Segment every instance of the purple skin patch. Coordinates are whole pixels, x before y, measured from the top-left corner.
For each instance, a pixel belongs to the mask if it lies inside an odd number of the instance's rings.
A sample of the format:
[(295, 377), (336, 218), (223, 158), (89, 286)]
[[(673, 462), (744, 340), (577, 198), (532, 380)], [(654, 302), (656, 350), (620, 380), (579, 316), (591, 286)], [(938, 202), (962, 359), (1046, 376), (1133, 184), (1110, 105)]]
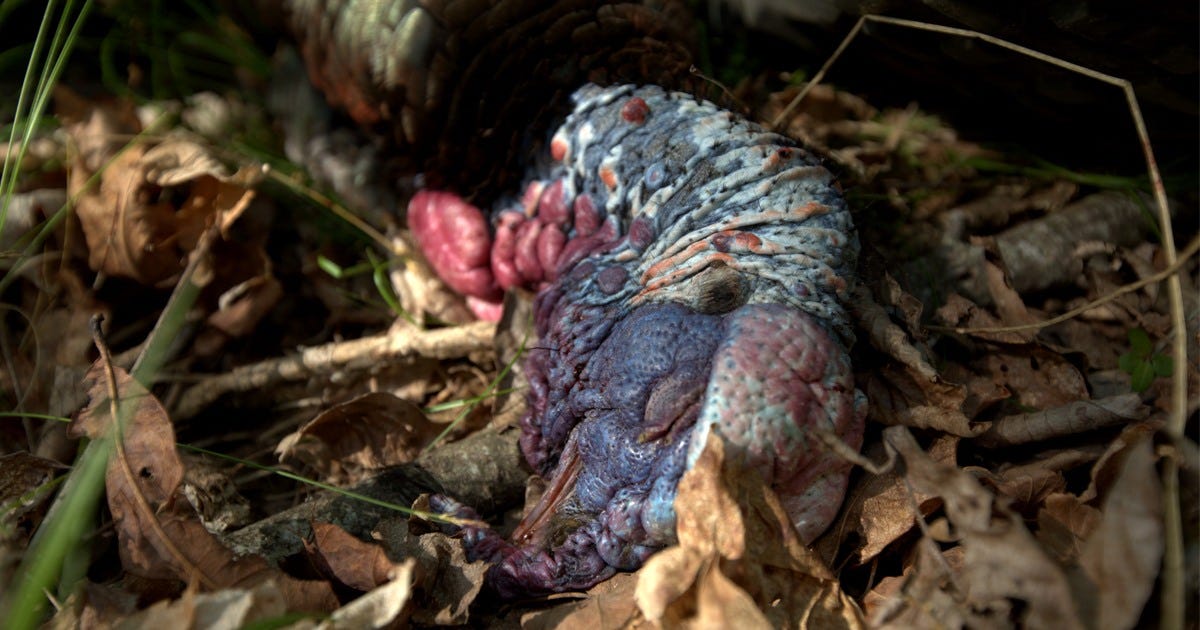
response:
[[(435, 268), (471, 281), (457, 283), (474, 288), (521, 286), (536, 289), (535, 322), (540, 339), (526, 359), (530, 385), (520, 444), (527, 461), (549, 482), (546, 492), (508, 541), (486, 527), (462, 529), (473, 556), (493, 561), (488, 582), (505, 598), (587, 588), (621, 570), (635, 570), (654, 552), (675, 542), (674, 499), (678, 482), (715, 433), (774, 489), (806, 542), (823, 532), (839, 510), (851, 465), (830, 451), (817, 433), (834, 435), (856, 450), (861, 445), (866, 403), (854, 386), (847, 348), (854, 340), (843, 303), (852, 282), (858, 243), (850, 216), (829, 172), (805, 149), (711, 104), (655, 87), (584, 87), (575, 94), (576, 108), (550, 142), (551, 166), (533, 174), (520, 202), (498, 208), (489, 271), (481, 273), (478, 229), (483, 217), (434, 196), (469, 228), (468, 247), (447, 254), (453, 231), (425, 216), (436, 204), (418, 209)], [(434, 509), (471, 517), (471, 510), (446, 497), (434, 497)]]

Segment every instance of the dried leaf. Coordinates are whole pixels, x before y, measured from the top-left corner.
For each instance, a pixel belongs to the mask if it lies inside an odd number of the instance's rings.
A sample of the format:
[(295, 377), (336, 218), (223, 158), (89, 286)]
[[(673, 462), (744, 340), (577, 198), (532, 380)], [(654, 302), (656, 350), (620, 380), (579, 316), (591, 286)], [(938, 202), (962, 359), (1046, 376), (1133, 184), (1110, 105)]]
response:
[(101, 585), (85, 580), (68, 598), (65, 603), (43, 627), (47, 630), (74, 630), (92, 628), (111, 628), (116, 626), (118, 622), (134, 613), (137, 608), (137, 596), (119, 589), (114, 585)]
[(1079, 560), (1084, 572), (1096, 587), (1096, 627), (1104, 629), (1132, 628), (1136, 625), (1143, 609), (1153, 590), (1163, 552), (1163, 528), (1161, 494), (1151, 439), (1144, 436), (1126, 448), (1118, 476), (1105, 497), (1099, 524), (1088, 538)]
[(13, 194), (9, 197), (6, 219), (0, 227), (0, 250), (14, 249), (19, 239), (28, 234), (42, 221), (67, 203), (65, 191), (59, 188), (44, 188)]
[(1080, 496), (1080, 501), (1089, 502), (1106, 493), (1120, 473), (1122, 462), (1121, 456), (1131, 445), (1136, 443), (1146, 436), (1151, 435), (1160, 430), (1162, 426), (1162, 421), (1158, 419), (1153, 419), (1128, 426), (1109, 444), (1093, 466), (1089, 486)]
[(298, 581), (267, 565), (264, 559), (257, 556), (237, 557), (208, 531), (178, 489), (184, 476), (183, 464), (175, 449), (175, 435), (165, 410), (154, 396), (122, 370), (114, 368), (115, 383), (106, 382), (104, 366), (99, 361), (88, 374), (90, 402), (69, 428), (75, 434), (98, 438), (113, 434), (109, 390), (115, 387), (120, 403), (118, 412), (122, 421), (105, 476), (109, 507), (118, 536), (120, 554), (125, 570), (143, 578), (177, 580), (187, 583), (195, 581), (208, 590), (255, 584), (265, 580), (275, 580), (291, 610), (329, 611), (336, 606), (336, 599), (328, 583)]
[[(680, 547), (691, 550), (703, 556), (715, 554), (730, 559), (741, 559), (746, 551), (746, 525), (743, 521), (741, 507), (738, 503), (736, 495), (730, 494), (734, 487), (727, 485), (732, 480), (724, 478), (724, 443), (722, 439), (711, 440), (692, 469), (679, 480), (676, 502), (677, 523), (676, 528)], [(699, 510), (701, 502), (705, 507)]]
[(1038, 527), (1037, 537), (1047, 551), (1061, 564), (1068, 566), (1076, 562), (1083, 547), (1083, 541), (1087, 539), (1095, 529), (1100, 519), (1100, 512), (1095, 508), (1082, 502), (1074, 495), (1067, 493), (1056, 493), (1046, 497), (1043, 508), (1038, 511), (1037, 520)]
[(711, 563), (701, 574), (697, 582), (696, 604), (697, 608), (692, 625), (701, 628), (737, 628), (770, 630), (774, 626), (759, 609), (754, 599), (744, 590), (722, 573), (715, 563)]
[[(920, 492), (914, 496), (904, 482), (901, 471), (894, 467), (881, 475), (864, 475), (849, 492), (839, 523), (832, 529), (838, 533), (834, 540), (839, 542), (852, 534), (857, 536), (858, 544), (856, 561), (861, 565), (877, 556), (890, 544), (906, 534), (915, 526), (915, 520), (911, 507), (915, 502), (921, 515), (926, 517), (942, 506), (941, 498)], [(946, 436), (935, 442), (930, 451), (935, 460), (941, 462), (954, 462), (958, 438)], [(874, 450), (877, 456), (883, 450), (880, 444)], [(826, 542), (821, 540), (821, 548), (825, 548)]]
[(1085, 381), (1078, 369), (1060, 354), (1038, 346), (1031, 345), (1023, 347), (998, 347), (982, 356), (975, 364), (977, 370), (992, 377), (997, 385), (1005, 388), (1013, 393), (1022, 406), (1033, 409), (1046, 409), (1063, 406), (1089, 397)]
[(158, 509), (170, 499), (183, 478), (183, 466), (176, 452), (175, 435), (166, 411), (157, 398), (120, 368), (113, 367), (115, 382), (109, 382), (104, 362), (100, 358), (84, 376), (90, 402), (68, 428), (73, 437), (85, 436), (96, 439), (110, 436), (113, 429), (112, 407), (117, 404), (122, 421), (117, 434), (120, 438), (116, 456), (110, 459), (107, 488), (111, 502), (114, 496), (122, 496), (129, 506), (143, 500), (149, 509)]
[(864, 389), (870, 402), (869, 417), (883, 424), (935, 429), (964, 437), (978, 434), (987, 428), (985, 424), (972, 424), (971, 418), (977, 409), (969, 409), (969, 404), (977, 407), (977, 400), (972, 400), (968, 389), (939, 373), (927, 359), (928, 351), (913, 341), (919, 331), (915, 319), (919, 314), (919, 304), (888, 277), (882, 288), (889, 303), (902, 305), (909, 331), (902, 329), (864, 288), (860, 288), (853, 294), (852, 307), (859, 326), (866, 331), (873, 347), (895, 361), (856, 376), (856, 382), (865, 383)]
[[(412, 612), (412, 621), (417, 624), (436, 625), (458, 625), (468, 623), (471, 606), (482, 590), (489, 564), (483, 560), (469, 561), (461, 539), (451, 537), (439, 532), (424, 533), (419, 535), (410, 534), (407, 523), (400, 519), (389, 519), (379, 524), (377, 535), (392, 558), (407, 557), (417, 561), (415, 589), (419, 590), (421, 606)], [(429, 506), (413, 505), (425, 508)]]
[(978, 476), (980, 480), (1001, 495), (1010, 497), (1020, 504), (1037, 507), (1050, 496), (1063, 490), (1066, 484), (1064, 472), (1094, 461), (1102, 452), (1096, 444), (1083, 446), (1041, 453), (1034, 459), (1025, 463), (1003, 464), (994, 472), (978, 467), (968, 467), (964, 469)]
[[(156, 146), (132, 145), (113, 158), (99, 174), (100, 182), (97, 189), (88, 189), (87, 180), (100, 169), (80, 164), (71, 170), (68, 190), (79, 197), (75, 208), (89, 249), (89, 264), (92, 269), (150, 284), (159, 282), (179, 272), (188, 252), (192, 251), (209, 225), (216, 223), (226, 235), (229, 227), (248, 206), (255, 193), (251, 188), (262, 175), (256, 168), (246, 168), (230, 176), (205, 147), (186, 140), (169, 139)], [(169, 196), (164, 191), (178, 193)]]
[[(1019, 326), (1035, 322), (1036, 318), (1030, 314), (1019, 293), (1013, 289), (1006, 276), (1006, 271), (996, 262), (990, 259), (984, 261), (984, 270), (988, 291), (999, 314), (1001, 325), (1006, 326)], [(1023, 342), (1028, 343), (1033, 341), (1037, 334), (1036, 328), (1012, 333), (1002, 333)], [(989, 255), (994, 248), (994, 244), (989, 244)], [(999, 255), (992, 255), (996, 261), (1000, 260)]]
[(420, 325), (428, 318), (453, 324), (465, 323), (476, 319), (462, 296), (448, 288), (411, 244), (398, 234), (390, 239), (393, 250), (404, 264), (393, 266), (388, 273), (391, 285), (404, 311), (412, 315)]
[(1039, 505), (1049, 496), (1066, 488), (1066, 481), (1060, 472), (1053, 470), (1034, 466), (1004, 475), (998, 475), (979, 467), (967, 467), (963, 469), (978, 476), (982, 483), (994, 490), (998, 495), (1011, 498), (1018, 504), (1033, 506)]
[(864, 597), (864, 607), (873, 628), (905, 630), (912, 628), (974, 628), (1005, 627), (1005, 623), (994, 623), (972, 610), (954, 591), (954, 565), (961, 565), (961, 546), (942, 553), (932, 539), (922, 538), (916, 548), (916, 561), (905, 568), (902, 576), (885, 578)]
[(384, 628), (393, 627), (403, 622), (407, 617), (406, 608), (411, 600), (415, 563), (414, 559), (407, 559), (397, 566), (391, 580), (333, 612), (331, 616), (317, 627), (322, 630), (357, 630), (363, 628)]
[(218, 300), (218, 310), (208, 316), (207, 323), (214, 328), (231, 337), (240, 337), (251, 333), (262, 319), (278, 302), (283, 295), (282, 285), (268, 270), (261, 274), (244, 281), (225, 291)]
[(147, 182), (164, 188), (189, 186), (187, 199), (178, 210), (178, 231), (185, 251), (193, 248), (210, 217), (214, 216), (223, 236), (228, 237), (230, 226), (241, 216), (255, 195), (251, 188), (262, 179), (263, 173), (260, 168), (246, 167), (231, 174), (211, 153), (207, 147), (186, 139), (170, 138), (145, 152), (142, 165)]
[(1122, 424), (1145, 419), (1149, 414), (1149, 409), (1142, 405), (1139, 394), (1130, 393), (1099, 400), (1079, 400), (1044, 411), (1007, 416), (994, 421), (989, 429), (976, 438), (977, 443), (984, 447), (993, 448), (1040, 441), (1071, 435), (1118, 424)]
[(890, 276), (885, 276), (884, 283), (885, 297), (906, 316), (905, 323), (908, 332), (892, 321), (887, 311), (876, 302), (868, 290), (862, 285), (856, 287), (851, 304), (855, 318), (860, 327), (868, 333), (868, 338), (873, 348), (891, 357), (916, 375), (933, 382), (938, 378), (936, 369), (926, 359), (927, 353), (911, 341), (912, 331), (919, 331), (919, 320), (921, 309), (919, 302), (901, 288)]
[(833, 575), (814, 552), (806, 548), (779, 501), (759, 476), (739, 463), (726, 460), (723, 439), (710, 438), (697, 462), (681, 478), (675, 504), (679, 545), (654, 555), (640, 571), (635, 597), (640, 611), (649, 621), (672, 625), (680, 623), (744, 626), (845, 627), (862, 627), (858, 607), (842, 593)]
[(287, 612), (284, 596), (276, 584), (268, 580), (258, 584), (250, 589), (226, 589), (202, 595), (193, 589), (186, 590), (180, 598), (173, 600), (162, 600), (123, 620), (117, 627), (122, 628), (189, 628), (198, 630), (238, 628), (281, 616)]
[(869, 412), (870, 419), (886, 424), (938, 430), (962, 437), (971, 437), (987, 429), (987, 424), (973, 422), (962, 410), (967, 401), (967, 391), (965, 387), (944, 381), (940, 378), (928, 379), (902, 367), (890, 365), (864, 377), (867, 398), (871, 401)]
[[(68, 122), (67, 130), (77, 155), (77, 165), (82, 167), (89, 175), (100, 170), (105, 162), (117, 152), (131, 135), (142, 130), (131, 102), (126, 101), (116, 102), (99, 102), (94, 98), (87, 98), (74, 92), (61, 82), (55, 85), (55, 109), (58, 116)], [(80, 192), (69, 188), (68, 193), (73, 196)]]
[(162, 187), (177, 186), (203, 176), (210, 176), (220, 179), (228, 179), (228, 174), (224, 166), (211, 155), (206, 148), (192, 142), (175, 139), (168, 139), (147, 151), (142, 159), (146, 181)]
[(325, 523), (312, 523), (314, 539), (311, 555), (331, 574), (347, 586), (363, 592), (369, 591), (391, 580), (391, 576), (399, 565), (388, 558), (383, 548), (378, 545), (360, 540), (336, 525)]
[(974, 611), (985, 611), (999, 620), (1015, 615), (1020, 623), (1034, 627), (1083, 628), (1074, 605), (1070, 585), (1062, 569), (1047, 556), (1016, 514), (996, 501), (993, 495), (968, 474), (952, 465), (937, 463), (922, 451), (906, 428), (892, 427), (885, 430), (885, 438), (904, 459), (907, 469), (906, 478), (916, 491), (940, 495), (945, 502), (947, 515), (962, 542), (965, 554), (963, 567), (958, 578), (962, 585), (962, 596)]
[[(950, 294), (945, 302), (935, 313), (935, 318), (947, 326), (974, 329), (1000, 327), (1005, 325), (1003, 321), (969, 299), (957, 294)], [(1030, 342), (1029, 334), (1021, 332), (1006, 332), (1002, 333), (982, 332), (969, 332), (972, 336), (1001, 343), (1020, 345)]]
[[(987, 349), (970, 366), (971, 371), (993, 381), (989, 384), (976, 384), (971, 389), (978, 394), (990, 390), (1011, 392), (1024, 407), (1034, 409), (1046, 409), (1088, 398), (1086, 383), (1079, 370), (1060, 354), (1028, 340), (1028, 336), (1023, 333), (970, 333), (977, 338), (992, 340)], [(951, 295), (937, 313), (937, 317), (949, 326), (976, 328), (1006, 325), (1010, 323), (996, 318), (961, 296)], [(1018, 321), (1013, 323), (1026, 323), (1030, 318), (1024, 310), (1024, 305), (1009, 304), (1007, 316)]]
[(429, 421), (419, 407), (389, 393), (374, 392), (334, 406), (282, 440), (276, 450), (282, 461), (297, 460), (315, 469), (330, 483), (345, 484), (361, 480), (365, 472), (411, 461), (420, 453), (420, 449), (444, 428)]
[(635, 575), (622, 573), (589, 589), (587, 599), (564, 603), (548, 608), (527, 613), (521, 616), (521, 627), (525, 630), (614, 630), (638, 625), (638, 608), (635, 602), (635, 592), (638, 579)]
[[(181, 269), (181, 255), (171, 244), (174, 211), (168, 204), (154, 201), (150, 196), (139, 165), (146, 149), (138, 144), (118, 155), (102, 173), (98, 189), (78, 197), (76, 209), (89, 251), (89, 267), (113, 275), (131, 278), (150, 285), (176, 273)], [(90, 174), (80, 169), (72, 169), (70, 189), (84, 191), (84, 182)]]

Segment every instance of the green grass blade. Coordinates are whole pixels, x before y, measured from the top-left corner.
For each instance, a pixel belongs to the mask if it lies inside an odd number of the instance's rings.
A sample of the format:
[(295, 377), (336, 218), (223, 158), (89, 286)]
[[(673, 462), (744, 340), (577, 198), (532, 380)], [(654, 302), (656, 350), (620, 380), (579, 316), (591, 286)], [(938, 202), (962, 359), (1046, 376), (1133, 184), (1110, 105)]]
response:
[(2, 231), (6, 222), (9, 205), (15, 187), (17, 168), (23, 158), (26, 142), (22, 142), (15, 160), (12, 160), (12, 147), (16, 144), (18, 130), (20, 129), (25, 110), (31, 95), (35, 72), (42, 72), (38, 65), (47, 32), (53, 16), (56, 0), (49, 0), (33, 45), (33, 49), (19, 93), (7, 150), (5, 154), (2, 169), (0, 169), (0, 231)]
[(6, 626), (12, 630), (25, 630), (33, 628), (42, 622), (48, 601), (45, 595), (59, 578), (64, 564), (75, 545), (82, 544), (93, 523), (104, 485), (104, 472), (113, 444), (110, 440), (96, 440), (88, 443), (69, 474), (59, 497), (31, 541), (21, 565), (17, 572), (16, 588), (5, 610)]

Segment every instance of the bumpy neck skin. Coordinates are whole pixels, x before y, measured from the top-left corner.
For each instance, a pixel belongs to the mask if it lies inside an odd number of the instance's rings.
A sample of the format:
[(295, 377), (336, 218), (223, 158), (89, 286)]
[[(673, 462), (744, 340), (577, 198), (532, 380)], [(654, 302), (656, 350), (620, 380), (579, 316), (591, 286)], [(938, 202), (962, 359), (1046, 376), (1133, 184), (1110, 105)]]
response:
[(854, 387), (846, 349), (854, 340), (843, 304), (851, 287), (858, 245), (851, 218), (828, 170), (797, 144), (694, 97), (653, 87), (586, 87), (575, 93), (576, 108), (553, 136), (548, 163), (530, 175), (522, 199), (499, 207), (492, 219), (497, 228), (489, 269), (497, 289), (519, 286), (540, 289), (535, 308), (539, 341), (526, 362), (531, 392), (520, 445), (532, 466), (551, 481), (548, 490), (509, 543), (478, 529), (470, 534), (478, 553), (496, 561), (491, 582), (506, 595), (585, 588), (618, 570), (636, 569), (654, 551), (674, 542), (674, 498), (679, 477), (695, 461), (707, 440), (721, 437), (778, 492), (804, 539), (810, 540), (827, 527), (839, 507), (850, 467), (815, 436), (820, 430), (859, 447), (866, 404)]

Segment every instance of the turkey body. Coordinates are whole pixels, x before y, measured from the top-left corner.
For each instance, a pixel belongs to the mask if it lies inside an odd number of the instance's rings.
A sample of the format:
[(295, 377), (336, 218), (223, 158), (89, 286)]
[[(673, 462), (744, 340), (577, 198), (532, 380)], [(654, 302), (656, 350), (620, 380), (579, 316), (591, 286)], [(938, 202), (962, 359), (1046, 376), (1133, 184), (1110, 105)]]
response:
[[(539, 339), (527, 357), (528, 409), (521, 423), (521, 448), (530, 465), (548, 480), (548, 490), (508, 541), (488, 528), (463, 529), (472, 554), (494, 562), (488, 581), (504, 597), (586, 588), (620, 570), (637, 569), (649, 555), (675, 541), (674, 499), (680, 476), (695, 462), (708, 440), (721, 439), (774, 489), (806, 542), (826, 528), (840, 507), (851, 465), (827, 449), (820, 436), (835, 436), (857, 450), (862, 440), (865, 400), (855, 389), (847, 349), (854, 340), (843, 303), (852, 287), (858, 243), (851, 217), (829, 171), (798, 144), (693, 96), (655, 86), (583, 84), (571, 95), (572, 110), (536, 155), (526, 156), (521, 193), (485, 212), (447, 190), (418, 192), (408, 207), (408, 224), (436, 270), (456, 289), (484, 302), (515, 286), (537, 289), (535, 324)], [(471, 513), (449, 497), (437, 497), (434, 506), (446, 512)], [(586, 3), (594, 16), (610, 3)]]

